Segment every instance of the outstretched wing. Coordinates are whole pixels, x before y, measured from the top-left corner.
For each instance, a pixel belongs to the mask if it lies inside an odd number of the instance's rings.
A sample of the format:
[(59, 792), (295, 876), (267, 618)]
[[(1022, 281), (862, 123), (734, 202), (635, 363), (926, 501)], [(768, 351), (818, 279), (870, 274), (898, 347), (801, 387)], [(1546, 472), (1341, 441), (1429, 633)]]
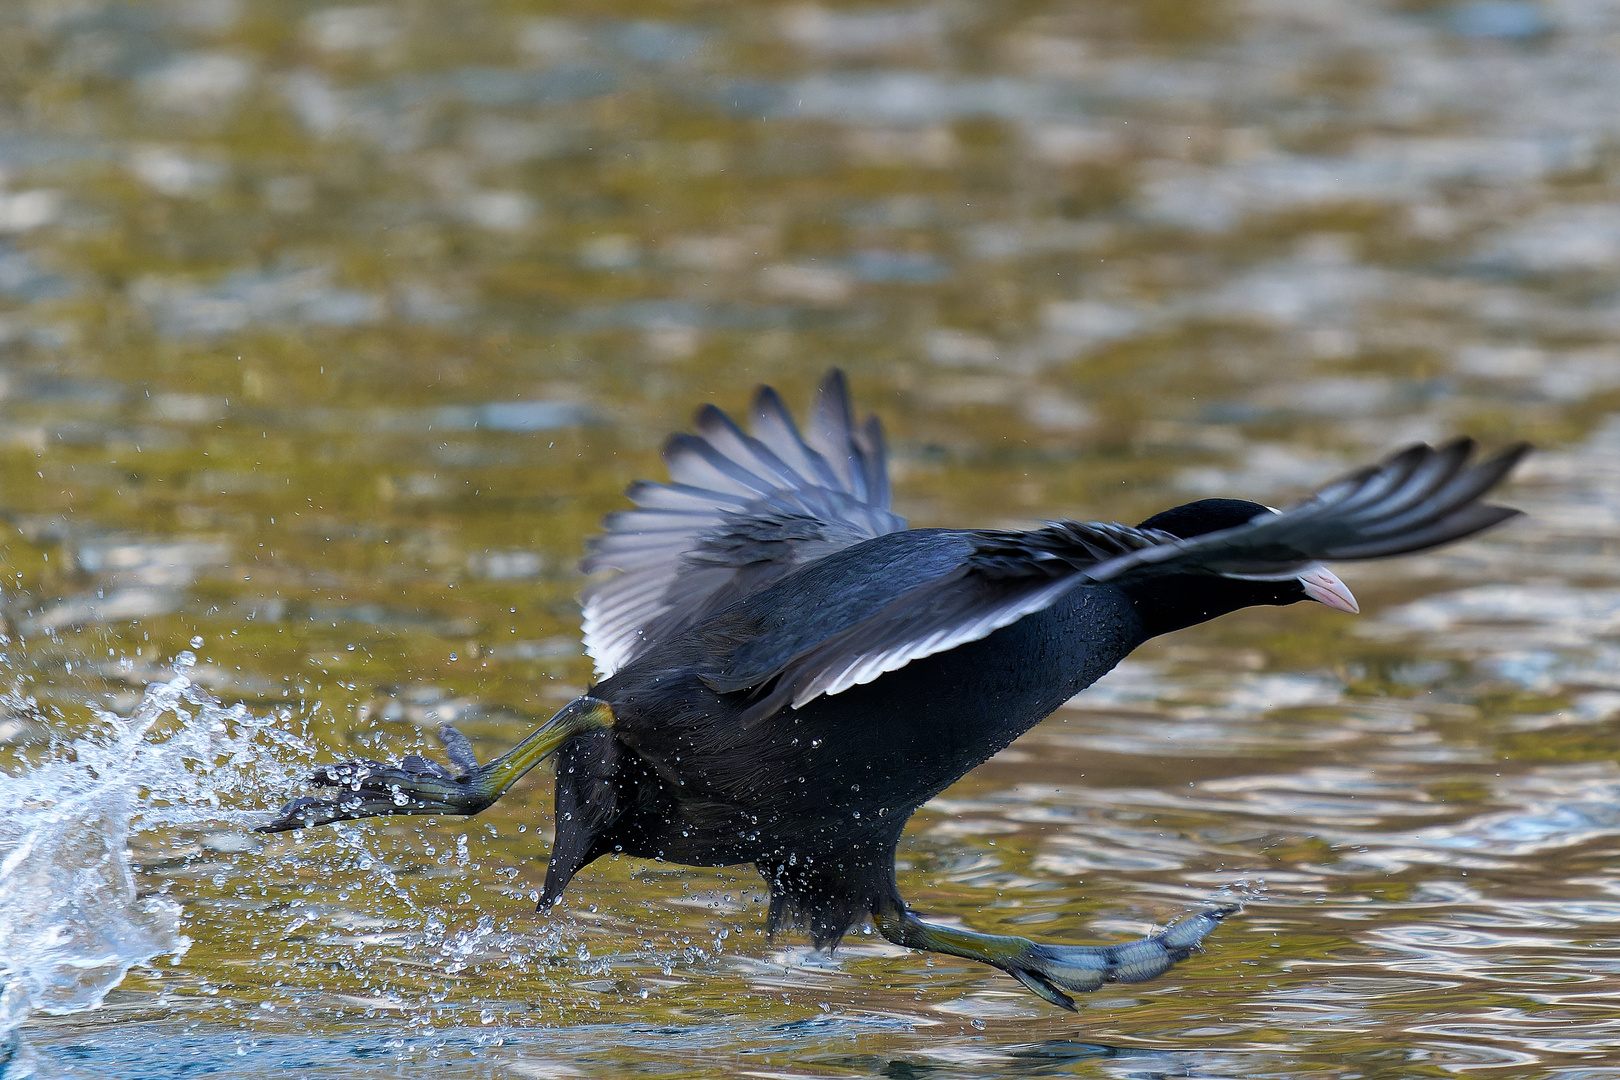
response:
[(1178, 541), (1163, 548), (1138, 550), (1092, 568), (1092, 580), (1108, 580), (1126, 574), (1203, 572), (1238, 578), (1281, 579), (1295, 576), (1317, 562), (1366, 560), (1424, 551), (1474, 535), (1523, 512), (1477, 502), (1529, 452), (1528, 444), (1515, 444), (1489, 460), (1469, 465), (1477, 444), (1466, 437), (1437, 448), (1416, 444), (1379, 463), (1353, 472), (1276, 515), (1264, 515), (1242, 526)]
[(802, 436), (778, 394), (761, 386), (751, 405), (749, 434), (711, 405), (696, 414), (696, 434), (677, 434), (662, 451), (672, 483), (637, 482), (626, 491), (638, 508), (607, 515), (604, 533), (589, 540), (583, 570), (619, 572), (583, 593), (585, 645), (600, 677), (606, 677), (653, 644), (765, 586), (801, 566), (863, 540), (907, 527), (892, 511), (882, 430), (875, 416), (856, 427), (843, 374), (834, 369), (819, 387), (806, 433)]
[(705, 681), (722, 692), (752, 689), (760, 696), (744, 717), (754, 719), (871, 681), (910, 662), (979, 639), (1051, 604), (1075, 585), (1140, 576), (1189, 573), (1260, 579), (1295, 577), (1319, 561), (1371, 559), (1424, 550), (1477, 533), (1520, 512), (1476, 501), (1507, 474), (1529, 448), (1520, 445), (1469, 468), (1474, 442), (1463, 439), (1438, 449), (1419, 444), (1336, 482), (1278, 514), (1267, 513), (1242, 526), (1184, 540), (1160, 531), (1094, 523), (1058, 522), (1030, 532), (983, 532), (956, 534), (968, 544), (954, 570), (930, 576), (897, 595), (887, 595), (863, 610), (809, 627), (794, 619), (740, 644)]

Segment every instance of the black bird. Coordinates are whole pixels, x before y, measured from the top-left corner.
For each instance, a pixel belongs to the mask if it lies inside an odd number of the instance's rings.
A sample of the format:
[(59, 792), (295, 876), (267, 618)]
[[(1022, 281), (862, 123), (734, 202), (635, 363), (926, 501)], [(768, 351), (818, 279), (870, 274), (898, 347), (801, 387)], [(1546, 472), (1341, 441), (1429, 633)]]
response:
[(1520, 444), (1474, 465), (1472, 440), (1412, 447), (1344, 477), (1281, 512), (1244, 500), (1200, 499), (1131, 526), (1062, 520), (1031, 530), (910, 529), (891, 510), (882, 431), (875, 417), (856, 427), (841, 372), (823, 382), (803, 436), (772, 388), (754, 396), (748, 434), (711, 405), (696, 414), (696, 434), (676, 434), (663, 450), (672, 483), (637, 482), (627, 493), (638, 508), (610, 514), (582, 566), (615, 574), (584, 592), (584, 638), (601, 680), (501, 758), (478, 765), (465, 738), (446, 724), (440, 731), (452, 769), (412, 754), (395, 767), (367, 760), (324, 767), (310, 779), (339, 793), (291, 801), (265, 832), (384, 814), (478, 814), (544, 757), (557, 753), (556, 832), (540, 906), (548, 909), (582, 867), (611, 852), (701, 866), (754, 863), (770, 886), (769, 928), (800, 927), (825, 948), (870, 917), (890, 942), (994, 964), (1052, 1003), (1073, 1009), (1068, 992), (1151, 978), (1187, 956), (1234, 906), (1211, 906), (1141, 940), (1102, 947), (1058, 946), (930, 924), (910, 913), (897, 890), (893, 864), (897, 841), (910, 814), (1105, 673), (1145, 640), (1245, 607), (1313, 600), (1353, 613), (1352, 593), (1322, 563), (1410, 554), (1471, 536), (1519, 513), (1479, 501), (1528, 451)]

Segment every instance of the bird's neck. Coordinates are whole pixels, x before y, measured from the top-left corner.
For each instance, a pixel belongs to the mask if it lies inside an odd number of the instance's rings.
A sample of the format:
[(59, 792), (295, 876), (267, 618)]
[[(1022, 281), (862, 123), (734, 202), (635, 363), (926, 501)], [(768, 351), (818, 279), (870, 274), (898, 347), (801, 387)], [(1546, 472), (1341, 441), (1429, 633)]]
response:
[(1120, 587), (1129, 599), (1143, 628), (1142, 641), (1198, 624), (1250, 605), (1270, 601), (1256, 596), (1255, 583), (1224, 578), (1218, 576), (1185, 574), (1148, 577), (1120, 583)]

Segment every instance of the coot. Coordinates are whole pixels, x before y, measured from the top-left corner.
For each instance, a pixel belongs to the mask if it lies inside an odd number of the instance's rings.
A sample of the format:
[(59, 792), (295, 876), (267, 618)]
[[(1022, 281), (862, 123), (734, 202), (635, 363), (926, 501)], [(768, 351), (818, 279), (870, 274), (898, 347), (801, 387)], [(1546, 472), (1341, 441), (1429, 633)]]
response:
[(747, 433), (711, 405), (697, 413), (695, 434), (674, 435), (664, 452), (671, 483), (637, 482), (627, 493), (637, 508), (609, 515), (582, 565), (607, 576), (583, 594), (585, 642), (600, 681), (506, 754), (482, 766), (454, 727), (440, 728), (450, 769), (414, 754), (395, 766), (366, 760), (323, 767), (310, 780), (338, 793), (292, 800), (264, 832), (385, 814), (478, 814), (542, 759), (557, 754), (556, 833), (540, 907), (551, 906), (580, 868), (611, 852), (701, 866), (754, 863), (770, 886), (769, 929), (797, 927), (828, 949), (869, 917), (890, 942), (994, 964), (1055, 1005), (1074, 1008), (1068, 993), (1151, 978), (1187, 956), (1234, 906), (1213, 904), (1142, 940), (1100, 947), (1059, 946), (922, 922), (899, 897), (893, 868), (897, 841), (909, 815), (1154, 637), (1248, 606), (1314, 601), (1355, 613), (1355, 598), (1323, 562), (1381, 558), (1434, 548), (1495, 526), (1518, 512), (1479, 501), (1528, 450), (1520, 444), (1475, 464), (1472, 440), (1410, 447), (1334, 482), (1281, 512), (1245, 500), (1205, 499), (1165, 511), (1135, 526), (1064, 520), (1027, 530), (910, 529), (891, 510), (883, 437), (875, 417), (856, 426), (841, 372), (822, 383), (803, 435), (773, 389), (756, 392)]

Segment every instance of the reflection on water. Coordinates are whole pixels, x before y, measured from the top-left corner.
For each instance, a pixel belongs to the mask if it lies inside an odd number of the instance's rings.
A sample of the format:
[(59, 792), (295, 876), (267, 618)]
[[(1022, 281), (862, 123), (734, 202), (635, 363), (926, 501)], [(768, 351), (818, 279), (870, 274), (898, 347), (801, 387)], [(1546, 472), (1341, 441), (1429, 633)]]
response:
[[(1616, 211), (1620, 12), (1602, 0), (1230, 2), (577, 5), (44, 0), (0, 7), (0, 536), (7, 837), (93, 790), (111, 824), (52, 834), (77, 852), (26, 869), (112, 884), (106, 941), (69, 992), (96, 1011), (30, 1018), (18, 1047), (61, 1075), (171, 1076), (177, 1061), (238, 1074), (390, 1075), (418, 1061), (464, 1076), (1216, 1076), (1613, 1075), (1620, 784), (1611, 729), (1619, 711), (1620, 212)], [(858, 937), (831, 959), (763, 938), (762, 885), (749, 873), (608, 861), (583, 874), (558, 915), (532, 915), (546, 848), (549, 784), (539, 778), (473, 822), (358, 826), (260, 843), (239, 830), (311, 757), (396, 756), (452, 715), (488, 755), (588, 683), (575, 622), (579, 543), (701, 400), (734, 406), (766, 379), (797, 402), (832, 361), (890, 426), (901, 512), (918, 524), (1018, 524), (1059, 515), (1135, 520), (1190, 497), (1224, 493), (1275, 502), (1402, 441), (1461, 432), (1541, 444), (1508, 498), (1531, 516), (1463, 548), (1346, 572), (1367, 613), (1251, 611), (1150, 647), (919, 814), (902, 848), (902, 887), (922, 910), (984, 928), (1072, 941), (1131, 936), (1222, 889), (1248, 896), (1248, 908), (1164, 980), (1092, 995), (1077, 1022), (988, 971)], [(7, 1008), (46, 1004), (59, 945), (7, 931)], [(165, 662), (200, 637), (183, 689)], [(206, 771), (254, 745), (255, 761)]]

